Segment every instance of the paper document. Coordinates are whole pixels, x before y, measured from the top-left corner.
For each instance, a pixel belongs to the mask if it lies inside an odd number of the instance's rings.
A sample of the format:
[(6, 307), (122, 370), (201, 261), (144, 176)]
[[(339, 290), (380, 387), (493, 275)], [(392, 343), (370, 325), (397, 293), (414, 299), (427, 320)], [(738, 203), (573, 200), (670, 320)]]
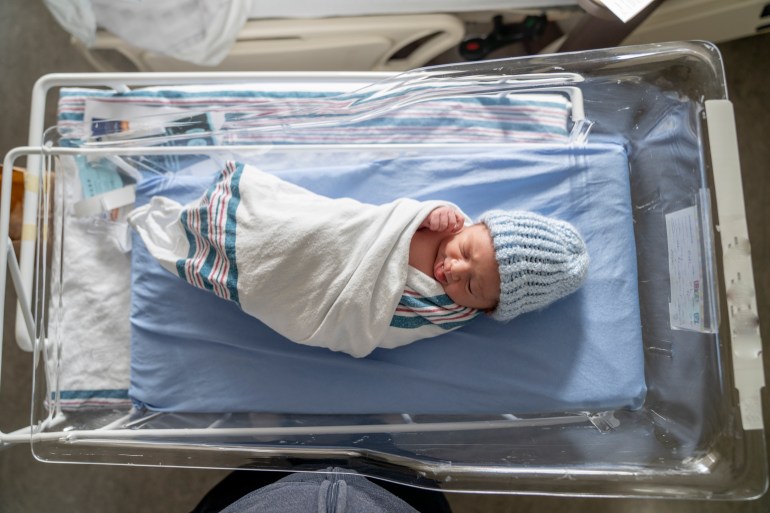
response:
[(602, 3), (620, 19), (625, 23), (634, 17), (652, 2), (652, 0), (602, 0)]
[(670, 300), (669, 307), (671, 328), (676, 329), (685, 329), (703, 331), (704, 311), (701, 240), (697, 208), (693, 206), (665, 215), (668, 246), (668, 251), (670, 282)]

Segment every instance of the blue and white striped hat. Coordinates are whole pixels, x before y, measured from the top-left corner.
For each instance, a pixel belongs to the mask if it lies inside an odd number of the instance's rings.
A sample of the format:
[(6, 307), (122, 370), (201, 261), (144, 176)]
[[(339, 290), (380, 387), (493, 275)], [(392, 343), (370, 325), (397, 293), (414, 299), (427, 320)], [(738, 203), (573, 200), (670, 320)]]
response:
[(498, 305), (490, 314), (494, 320), (507, 321), (521, 314), (542, 308), (559, 299), (577, 290), (584, 280), (588, 270), (589, 258), (583, 239), (572, 225), (566, 222), (545, 217), (531, 212), (494, 210), (483, 213), (479, 220), (487, 226), (491, 234), (500, 276), (500, 297)]

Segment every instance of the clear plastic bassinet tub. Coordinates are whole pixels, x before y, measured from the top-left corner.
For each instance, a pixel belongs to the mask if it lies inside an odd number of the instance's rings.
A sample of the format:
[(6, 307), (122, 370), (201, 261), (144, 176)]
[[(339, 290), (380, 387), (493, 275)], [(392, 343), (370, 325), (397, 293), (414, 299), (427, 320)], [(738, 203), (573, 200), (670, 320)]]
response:
[[(276, 408), (266, 412), (190, 412), (146, 409), (121, 399), (91, 408), (69, 408), (62, 384), (65, 346), (73, 343), (61, 316), (65, 258), (61, 241), (70, 235), (60, 217), (67, 210), (55, 200), (53, 183), (66, 181), (65, 164), (75, 158), (108, 158), (133, 168), (150, 162), (211, 159), (274, 162), (278, 170), (326, 155), (339, 162), (359, 162), (364, 154), (378, 159), (398, 154), (423, 159), (442, 159), (461, 153), (479, 154), (529, 145), (532, 141), (403, 144), (391, 142), (356, 144), (330, 141), (319, 144), (239, 144), (252, 133), (273, 131), (279, 138), (298, 129), (295, 124), (258, 120), (245, 131), (198, 133), (198, 144), (218, 143), (228, 136), (227, 145), (205, 147), (151, 146), (152, 133), (103, 144), (72, 145), (72, 134), (49, 131), (42, 145), (13, 150), (6, 158), (5, 170), (11, 170), (16, 159), (27, 156), (27, 198), (38, 199), (36, 233), (25, 238), (34, 251), (36, 309), (20, 311), (20, 346), (29, 332), (35, 363), (31, 427), (1, 436), (4, 444), (30, 441), (34, 455), (44, 461), (304, 471), (317, 471), (333, 466), (410, 485), (452, 491), (566, 495), (746, 499), (764, 493), (767, 477), (760, 390), (765, 384), (732, 109), (727, 97), (721, 60), (714, 45), (688, 42), (634, 47), (442, 67), (394, 77), (366, 74), (255, 74), (244, 77), (200, 75), (152, 75), (46, 78), (39, 84), (43, 95), (51, 85), (106, 86), (127, 93), (126, 85), (221, 83), (246, 80), (258, 89), (275, 87), (355, 90), (384, 78), (384, 83), (363, 90), (363, 103), (394, 97), (381, 112), (365, 108), (358, 115), (368, 119), (428, 100), (465, 94), (498, 95), (551, 92), (563, 95), (572, 111), (564, 144), (578, 149), (587, 139), (620, 138), (627, 157), (639, 309), (646, 395), (633, 407), (577, 410), (419, 413), (405, 409), (373, 413), (305, 412)], [(3, 178), (2, 241), (7, 239), (10, 179)], [(329, 112), (312, 111), (323, 130), (345, 124), (328, 122)], [(129, 311), (114, 311), (116, 325), (128, 323)], [(18, 291), (25, 277), (11, 272)]]

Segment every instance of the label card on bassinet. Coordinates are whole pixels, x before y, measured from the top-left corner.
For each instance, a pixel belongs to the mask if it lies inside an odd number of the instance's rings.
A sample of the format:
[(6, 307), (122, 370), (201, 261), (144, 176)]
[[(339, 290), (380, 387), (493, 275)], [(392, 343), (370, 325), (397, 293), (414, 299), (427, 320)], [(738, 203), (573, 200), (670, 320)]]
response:
[(704, 307), (701, 241), (697, 207), (693, 206), (674, 212), (665, 215), (667, 233), (670, 286), (670, 298), (669, 307), (671, 328), (704, 331)]

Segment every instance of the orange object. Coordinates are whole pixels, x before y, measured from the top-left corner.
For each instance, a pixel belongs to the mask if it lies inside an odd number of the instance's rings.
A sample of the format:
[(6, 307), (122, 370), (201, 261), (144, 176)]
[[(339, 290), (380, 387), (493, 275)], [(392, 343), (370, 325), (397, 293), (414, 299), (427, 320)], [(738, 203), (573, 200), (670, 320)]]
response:
[[(23, 219), (24, 181), (25, 177), (25, 171), (18, 168), (14, 168), (12, 176), (11, 207), (9, 234), (12, 241), (19, 241), (21, 238)], [(0, 165), (0, 172), (2, 172), (2, 165)], [(0, 181), (3, 179), (0, 176)]]

